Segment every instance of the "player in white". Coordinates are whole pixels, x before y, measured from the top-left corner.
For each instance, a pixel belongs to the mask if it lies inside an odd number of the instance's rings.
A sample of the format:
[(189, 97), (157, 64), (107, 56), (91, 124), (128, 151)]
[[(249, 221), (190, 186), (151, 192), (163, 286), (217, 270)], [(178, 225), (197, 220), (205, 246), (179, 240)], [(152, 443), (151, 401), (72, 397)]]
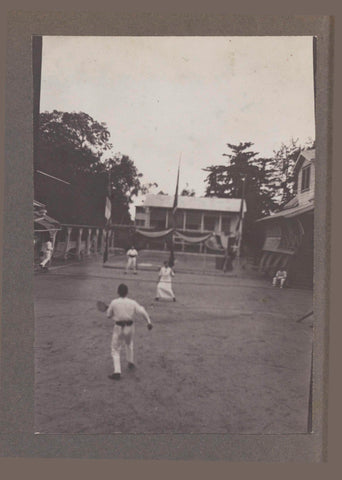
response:
[(281, 289), (283, 287), (287, 278), (287, 271), (285, 270), (278, 270), (273, 278), (272, 283), (273, 286), (277, 286), (279, 283)]
[(137, 267), (136, 262), (138, 254), (138, 253), (134, 246), (133, 246), (127, 251), (126, 256), (127, 254), (127, 261), (125, 273), (127, 274), (128, 272), (128, 270), (133, 269), (134, 274), (137, 274)]
[(43, 248), (42, 248), (44, 256), (42, 261), (40, 263), (40, 267), (43, 269), (47, 269), (47, 265), (48, 263), (51, 259), (52, 257), (53, 247), (50, 237), (49, 240), (43, 244)]
[(114, 373), (108, 377), (114, 380), (119, 380), (121, 377), (121, 370), (120, 351), (123, 344), (125, 344), (126, 350), (126, 356), (129, 369), (135, 369), (134, 360), (133, 338), (134, 336), (134, 320), (140, 316), (146, 320), (148, 329), (151, 330), (152, 326), (151, 320), (146, 310), (133, 299), (127, 298), (128, 288), (125, 284), (119, 284), (118, 291), (119, 298), (114, 299), (110, 304), (107, 310), (107, 318), (113, 318), (115, 322), (113, 332), (111, 346), (111, 354), (113, 359)]
[(174, 276), (174, 272), (167, 261), (165, 261), (159, 272), (159, 280), (157, 286), (157, 290), (155, 300), (159, 300), (160, 298), (171, 299), (175, 302), (176, 300), (172, 287), (172, 277)]

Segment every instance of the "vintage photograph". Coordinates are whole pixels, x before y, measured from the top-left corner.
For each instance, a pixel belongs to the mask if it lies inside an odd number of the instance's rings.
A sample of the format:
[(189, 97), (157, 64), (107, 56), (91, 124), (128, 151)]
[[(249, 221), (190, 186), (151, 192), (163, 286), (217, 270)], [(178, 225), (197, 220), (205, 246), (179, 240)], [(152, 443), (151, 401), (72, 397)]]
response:
[(317, 161), (315, 143), (315, 38), (311, 36), (148, 36), (34, 36), (31, 43), (34, 86), (34, 205), (34, 231), (33, 246), (35, 333), (34, 429), (37, 434), (178, 434), (299, 434), (312, 432), (312, 394), (315, 176)]

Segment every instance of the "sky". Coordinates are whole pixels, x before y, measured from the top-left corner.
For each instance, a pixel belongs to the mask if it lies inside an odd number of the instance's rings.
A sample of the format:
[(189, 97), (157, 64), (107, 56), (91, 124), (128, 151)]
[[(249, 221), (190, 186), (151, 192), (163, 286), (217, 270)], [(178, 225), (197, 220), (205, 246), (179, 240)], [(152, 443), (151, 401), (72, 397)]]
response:
[(114, 152), (128, 155), (143, 175), (142, 183), (157, 182), (159, 190), (174, 195), (178, 163), (181, 157), (180, 178), (180, 189), (187, 187), (195, 190), (197, 196), (204, 195), (206, 173), (202, 169), (210, 165), (227, 163), (227, 158), (221, 155), (230, 151), (226, 145), (249, 141), (254, 143), (253, 150), (268, 158), (284, 143), (296, 138), (302, 143), (315, 138), (312, 37), (65, 37), (43, 37), (41, 97), (41, 111), (83, 111), (108, 127)]

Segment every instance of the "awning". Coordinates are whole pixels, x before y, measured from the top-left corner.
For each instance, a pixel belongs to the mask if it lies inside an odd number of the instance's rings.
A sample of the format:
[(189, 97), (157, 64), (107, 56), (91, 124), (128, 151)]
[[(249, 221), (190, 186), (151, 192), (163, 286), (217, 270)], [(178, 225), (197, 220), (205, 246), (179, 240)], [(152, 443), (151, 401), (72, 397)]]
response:
[(61, 230), (61, 226), (59, 222), (51, 217), (50, 217), (46, 215), (42, 217), (37, 216), (34, 220), (34, 231), (36, 232), (57, 231)]
[(287, 268), (290, 260), (291, 259), (291, 255), (278, 252), (264, 252), (261, 259), (259, 266), (260, 270), (264, 271), (268, 271), (274, 269)]

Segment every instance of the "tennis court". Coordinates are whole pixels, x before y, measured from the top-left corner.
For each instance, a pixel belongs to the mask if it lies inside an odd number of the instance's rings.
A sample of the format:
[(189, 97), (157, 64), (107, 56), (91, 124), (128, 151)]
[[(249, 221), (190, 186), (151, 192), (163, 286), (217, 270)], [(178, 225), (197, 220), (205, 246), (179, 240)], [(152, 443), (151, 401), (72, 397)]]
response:
[[(267, 280), (254, 272), (222, 275), (205, 274), (199, 269), (194, 273), (195, 256), (189, 269), (176, 267), (174, 286), (177, 302), (154, 302), (158, 267), (165, 257), (163, 251), (158, 258), (149, 253), (139, 256), (139, 262), (153, 265), (138, 271), (138, 275), (124, 274), (125, 257), (109, 258), (109, 268), (103, 268), (101, 260), (57, 267), (48, 273), (35, 276), (35, 361), (35, 430), (44, 433), (301, 433), (307, 430), (312, 338), (312, 316), (300, 323), (295, 320), (312, 307), (312, 292), (308, 290), (272, 288)], [(144, 322), (136, 322), (135, 347), (136, 371), (128, 371), (123, 354), (121, 381), (113, 382), (106, 376), (112, 372), (110, 349), (112, 322), (96, 309), (96, 300), (109, 301), (116, 296), (116, 288), (122, 281), (128, 285), (130, 296), (146, 307), (154, 325), (153, 331), (148, 331)]]

